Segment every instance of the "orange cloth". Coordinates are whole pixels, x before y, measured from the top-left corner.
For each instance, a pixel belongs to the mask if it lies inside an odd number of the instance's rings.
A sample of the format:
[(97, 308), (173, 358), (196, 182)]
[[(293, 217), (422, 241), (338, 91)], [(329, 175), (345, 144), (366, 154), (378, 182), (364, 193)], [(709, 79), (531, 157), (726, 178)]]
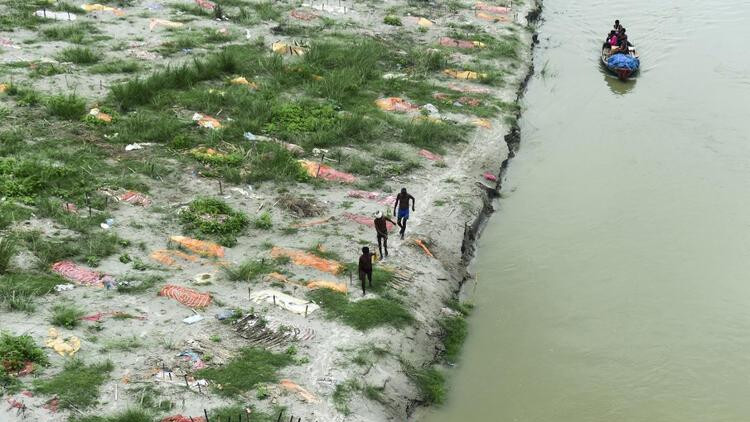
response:
[(209, 241), (204, 241), (183, 236), (171, 236), (170, 241), (174, 242), (182, 247), (191, 251), (205, 256), (224, 257), (224, 248), (217, 244)]
[(290, 258), (294, 264), (313, 268), (333, 274), (337, 274), (341, 271), (342, 265), (338, 261), (321, 258), (308, 252), (278, 247), (273, 247), (271, 251), (271, 256), (274, 258), (285, 256)]
[(375, 103), (380, 110), (388, 111), (407, 112), (414, 111), (418, 111), (419, 107), (399, 97), (388, 97), (376, 100)]

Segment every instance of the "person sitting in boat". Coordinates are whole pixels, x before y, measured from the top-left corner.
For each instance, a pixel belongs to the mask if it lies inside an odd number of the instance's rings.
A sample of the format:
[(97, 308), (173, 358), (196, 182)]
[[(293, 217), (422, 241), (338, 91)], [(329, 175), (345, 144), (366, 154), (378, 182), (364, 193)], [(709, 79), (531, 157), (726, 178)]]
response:
[(615, 32), (619, 32), (620, 31), (622, 27), (619, 20), (615, 20), (614, 26), (614, 30)]
[(611, 48), (617, 45), (618, 45), (618, 39), (616, 31), (612, 30), (607, 37), (603, 45), (603, 48)]
[(627, 35), (626, 33), (626, 29), (623, 27), (620, 32), (617, 45), (618, 45), (620, 51), (626, 53), (630, 44), (628, 41)]

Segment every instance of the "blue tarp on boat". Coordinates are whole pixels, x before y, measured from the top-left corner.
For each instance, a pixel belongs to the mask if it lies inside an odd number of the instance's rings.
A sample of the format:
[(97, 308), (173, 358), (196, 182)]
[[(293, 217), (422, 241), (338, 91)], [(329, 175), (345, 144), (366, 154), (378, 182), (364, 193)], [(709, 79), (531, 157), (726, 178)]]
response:
[(639, 68), (640, 63), (638, 58), (628, 55), (619, 53), (621, 54), (613, 54), (607, 61), (607, 66), (611, 68), (626, 68), (631, 70), (635, 70)]

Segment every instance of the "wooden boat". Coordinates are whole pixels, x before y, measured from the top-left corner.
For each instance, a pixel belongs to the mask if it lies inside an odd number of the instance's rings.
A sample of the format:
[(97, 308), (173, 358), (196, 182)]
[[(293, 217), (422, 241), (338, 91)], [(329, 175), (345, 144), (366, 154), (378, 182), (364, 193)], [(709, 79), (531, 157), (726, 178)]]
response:
[[(601, 57), (602, 63), (611, 73), (615, 74), (618, 78), (622, 80), (626, 80), (637, 73), (639, 69), (639, 66), (634, 69), (627, 68), (621, 67), (617, 67), (609, 66), (608, 59), (614, 54), (618, 53), (617, 49), (613, 52), (611, 46), (605, 45), (602, 49)], [(632, 57), (637, 59), (639, 57), (635, 48), (635, 46), (630, 45), (627, 54)]]

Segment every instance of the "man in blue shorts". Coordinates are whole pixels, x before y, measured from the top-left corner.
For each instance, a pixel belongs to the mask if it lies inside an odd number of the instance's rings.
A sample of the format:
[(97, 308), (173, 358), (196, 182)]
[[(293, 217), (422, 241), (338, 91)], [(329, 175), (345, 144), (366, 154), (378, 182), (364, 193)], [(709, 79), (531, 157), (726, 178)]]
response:
[(408, 218), (409, 218), (409, 202), (411, 199), (411, 205), (412, 211), (415, 211), (415, 201), (414, 197), (407, 193), (406, 188), (402, 188), (400, 193), (397, 196), (394, 205), (394, 213), (397, 217), (397, 223), (400, 228), (400, 236), (403, 240), (405, 232)]

